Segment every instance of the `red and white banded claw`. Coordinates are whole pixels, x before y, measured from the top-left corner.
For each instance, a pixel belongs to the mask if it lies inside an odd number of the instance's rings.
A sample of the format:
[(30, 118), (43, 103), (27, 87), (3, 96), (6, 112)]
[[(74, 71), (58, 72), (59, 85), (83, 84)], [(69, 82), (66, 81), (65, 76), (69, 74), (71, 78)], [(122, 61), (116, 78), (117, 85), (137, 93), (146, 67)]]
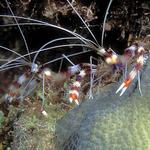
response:
[(117, 94), (120, 90), (121, 91), (120, 96), (122, 96), (129, 86), (137, 74), (137, 70), (134, 68), (127, 77), (124, 81), (120, 86), (116, 92)]

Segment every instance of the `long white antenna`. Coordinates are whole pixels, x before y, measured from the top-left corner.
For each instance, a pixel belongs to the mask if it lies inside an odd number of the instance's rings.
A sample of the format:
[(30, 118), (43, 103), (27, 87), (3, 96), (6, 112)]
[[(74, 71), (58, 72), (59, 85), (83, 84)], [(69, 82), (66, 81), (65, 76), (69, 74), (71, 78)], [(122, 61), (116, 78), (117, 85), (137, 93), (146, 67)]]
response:
[(42, 111), (44, 107), (45, 97), (45, 74), (43, 73), (42, 86), (42, 97), (43, 95), (42, 100)]
[(98, 47), (101, 47), (98, 42), (96, 38), (88, 26), (80, 15), (69, 1), (70, 0), (67, 0), (67, 1), (72, 8), (78, 16), (87, 29), (88, 30), (95, 41)]
[(61, 55), (66, 59), (74, 66), (76, 65), (64, 54)]
[[(81, 46), (89, 48), (92, 48), (88, 45), (80, 44), (66, 44), (68, 45), (63, 45), (55, 46), (48, 48), (43, 49), (39, 52), (46, 51), (59, 48), (64, 47), (77, 46)], [(30, 53), (30, 55), (35, 54), (39, 51), (38, 49), (38, 51), (34, 51), (29, 53), (29, 54), (22, 55), (21, 57), (18, 57), (12, 60), (11, 60), (8, 62), (0, 66), (0, 69), (4, 67), (8, 64), (15, 61), (20, 59), (24, 57), (29, 55)], [(80, 52), (70, 55), (73, 56), (77, 55), (81, 53), (81, 54), (86, 53), (91, 51), (93, 50), (89, 50), (84, 52)], [(63, 57), (59, 58), (57, 58), (57, 60), (61, 60)], [(53, 62), (55, 60), (54, 58)]]
[[(5, 50), (13, 53), (19, 56), (23, 56), (22, 55), (13, 50), (6, 47), (0, 45), (0, 49), (1, 48)], [(24, 56), (23, 58), (26, 60), (27, 60)]]
[[(96, 43), (88, 39), (87, 39), (79, 34), (75, 33), (74, 32), (59, 26), (45, 22), (43, 21), (30, 18), (23, 17), (19, 16), (14, 16), (15, 18), (19, 19), (23, 19), (24, 20), (36, 22), (37, 25), (39, 25), (43, 26), (41, 25), (45, 26), (55, 28), (66, 32), (78, 38), (84, 43), (91, 43), (95, 46), (98, 46)], [(0, 17), (5, 17), (12, 18), (14, 17), (10, 15), (0, 15)], [(19, 25), (26, 25), (24, 24), (28, 25), (26, 24), (30, 25), (32, 24), (36, 25), (33, 23), (19, 23)]]
[(41, 46), (40, 48), (34, 57), (33, 60), (32, 64), (35, 64), (36, 59), (39, 54), (44, 48), (45, 46), (46, 48), (46, 46), (58, 41), (64, 40), (68, 40), (73, 39), (71, 40), (78, 39), (77, 37), (66, 37), (64, 38), (58, 38), (50, 41)]
[(138, 71), (138, 85), (141, 96), (143, 96), (141, 88), (141, 82), (140, 75), (140, 71)]
[(110, 0), (106, 11), (103, 23), (103, 26), (101, 40), (101, 45), (103, 48), (103, 43), (105, 31), (105, 26), (108, 13), (109, 10), (112, 2), (114, 0)]
[[(23, 39), (28, 55), (29, 54), (29, 50), (28, 45), (25, 38), (21, 28), (20, 25), (19, 25), (17, 20), (10, 6), (8, 1), (6, 0), (5, 0), (10, 11), (17, 25)], [(30, 54), (29, 56), (30, 62), (31, 60)]]

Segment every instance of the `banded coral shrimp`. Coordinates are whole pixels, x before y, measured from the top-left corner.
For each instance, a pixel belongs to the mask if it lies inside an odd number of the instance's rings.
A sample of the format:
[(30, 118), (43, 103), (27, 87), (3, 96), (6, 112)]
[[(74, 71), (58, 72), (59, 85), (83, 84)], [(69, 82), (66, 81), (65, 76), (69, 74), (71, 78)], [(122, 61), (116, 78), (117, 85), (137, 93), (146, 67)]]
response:
[[(49, 50), (68, 47), (72, 46), (73, 47), (86, 47), (92, 50), (96, 51), (96, 53), (103, 57), (104, 57), (105, 61), (110, 65), (118, 65), (122, 62), (118, 59), (118, 55), (112, 50), (107, 51), (102, 47), (99, 44), (96, 39), (94, 35), (79, 14), (74, 8), (72, 4), (68, 1), (67, 1), (79, 17), (90, 33), (93, 38), (93, 40), (90, 40), (76, 33), (62, 27), (48, 23), (38, 20), (35, 19), (18, 16), (10, 15), (1, 15), (1, 17), (15, 18), (15, 20), (18, 19), (22, 20), (23, 22), (19, 21), (19, 22), (20, 23), (16, 22), (12, 24), (7, 24), (7, 26), (17, 26), (19, 27), (27, 25), (32, 25), (45, 26), (61, 30), (68, 33), (74, 37), (68, 37), (58, 38), (50, 41), (44, 44), (38, 51), (30, 52), (29, 53), (16, 58), (13, 60), (11, 60), (4, 64), (0, 67), (2, 69), (11, 69), (7, 67), (19, 67), (14, 65), (23, 65), (15, 62), (27, 56), (29, 56), (33, 54), (35, 54), (33, 61), (28, 64), (32, 74), (37, 73), (42, 67), (55, 61), (55, 60), (52, 60), (39, 66), (37, 65), (36, 60), (39, 54), (40, 53), (45, 51), (49, 51)], [(51, 44), (60, 41), (64, 41), (66, 40), (74, 40), (78, 43), (65, 44), (48, 47)], [(56, 60), (60, 60), (65, 57), (60, 57), (62, 58), (56, 59)], [(91, 84), (92, 82), (92, 77), (91, 79)], [(25, 22), (26, 21), (31, 21), (29, 22)], [(25, 39), (24, 41), (26, 42)], [(42, 80), (44, 81), (44, 79)], [(42, 83), (44, 84), (44, 82)], [(45, 48), (46, 47), (48, 48)], [(25, 62), (24, 63), (25, 65)], [(44, 94), (44, 91), (43, 92)]]
[[(65, 53), (65, 56), (69, 57), (68, 54)], [(40, 86), (42, 86), (42, 83), (40, 79)], [(109, 63), (109, 60), (111, 62), (110, 59), (107, 60), (108, 63)], [(73, 69), (75, 72), (76, 70), (74, 70), (75, 69), (73, 65)], [(34, 53), (34, 57), (36, 55), (36, 53)], [(45, 114), (45, 112), (43, 112), (44, 113), (44, 115), (47, 115), (47, 114)], [(74, 63), (77, 64), (74, 61), (72, 61)], [(81, 88), (83, 88), (83, 86), (81, 85)], [(110, 56), (112, 52), (110, 52)], [(71, 58), (68, 58), (72, 60)], [(75, 93), (72, 93), (72, 95)], [(68, 89), (66, 91), (68, 90), (69, 91), (70, 89), (69, 90)], [(30, 66), (30, 68), (32, 67)], [(77, 79), (75, 78), (75, 80)], [(74, 83), (74, 81), (72, 83)], [(80, 91), (81, 89), (79, 89)], [(81, 44), (81, 43), (78, 43)], [(75, 88), (75, 87), (72, 87)], [(79, 103), (80, 103), (80, 100)], [(42, 51), (41, 52), (42, 53)], [(62, 56), (64, 58), (63, 56)], [(38, 59), (38, 57), (37, 58)], [(117, 89), (117, 87), (116, 88)], [(93, 104), (94, 105), (94, 103)], [(64, 51), (63, 51), (64, 52)], [(28, 58), (28, 57), (27, 57)], [(50, 59), (51, 60), (51, 59)], [(53, 60), (53, 59), (52, 60)], [(114, 59), (115, 60), (115, 59)], [(35, 61), (36, 62), (36, 61)], [(12, 62), (13, 63), (13, 62)], [(38, 64), (39, 65), (39, 64)], [(30, 70), (31, 70), (31, 69)], [(77, 73), (78, 74), (78, 73)], [(31, 76), (30, 76), (31, 77)], [(44, 81), (44, 80), (43, 80)], [(88, 80), (89, 81), (89, 80)], [(72, 84), (71, 84), (72, 85)], [(76, 84), (77, 85), (77, 84)], [(69, 87), (70, 88), (70, 87)], [(115, 93), (114, 93), (115, 94)]]
[[(26, 73), (21, 75), (18, 79), (10, 88), (11, 91), (14, 88), (19, 87), (19, 91), (21, 89), (20, 86), (22, 86), (24, 91), (29, 85), (32, 86), (32, 84), (35, 84), (36, 80), (32, 79), (34, 78), (34, 74), (38, 73), (40, 69), (41, 68), (46, 65), (56, 61), (60, 60), (65, 57), (61, 57), (55, 60), (53, 60), (44, 64), (40, 66), (38, 66), (35, 62), (37, 57), (40, 52), (52, 49), (61, 47), (78, 46), (83, 46), (91, 48), (95, 45), (92, 45), (92, 46), (85, 44), (80, 44), (80, 41), (79, 44), (73, 44), (59, 45), (51, 47), (45, 49), (43, 48), (52, 43), (63, 40), (75, 40), (79, 39), (80, 40), (84, 43), (91, 42), (91, 44), (93, 44), (95, 43), (91, 41), (86, 39), (79, 35), (78, 34), (66, 29), (62, 28), (58, 26), (42, 22), (37, 20), (25, 18), (26, 17), (21, 17), (14, 16), (13, 12), (11, 11), (12, 15), (13, 16), (7, 16), (1, 15), (4, 17), (15, 18), (15, 22), (16, 23), (12, 24), (18, 26), (27, 48), (27, 43), (23, 34), (20, 27), (22, 25), (30, 25), (30, 23), (18, 23), (17, 19), (23, 19), (32, 21), (36, 21), (35, 24), (38, 25), (48, 26), (62, 30), (71, 34), (76, 37), (71, 37), (61, 38), (55, 39), (43, 45), (38, 51), (30, 52), (27, 49), (28, 53), (24, 55), (21, 55), (12, 50), (5, 47), (0, 47), (2, 48), (13, 53), (18, 54), (16, 55), (20, 56), (12, 60), (8, 60), (8, 62), (2, 65), (1, 66), (1, 71), (7, 70), (8, 69), (12, 69), (16, 67), (20, 67), (21, 65), (25, 65), (29, 66), (30, 71)], [(12, 99), (16, 98), (16, 94), (12, 92), (11, 92), (7, 94), (6, 93), (5, 99), (11, 101), (12, 101)], [(24, 57), (29, 56), (33, 54), (35, 54), (35, 56), (32, 63), (30, 62), (19, 60), (23, 58), (27, 59)], [(24, 82), (26, 82), (28, 76), (31, 76), (30, 81), (29, 79), (27, 83)], [(43, 88), (44, 86), (44, 76), (42, 77), (43, 81)], [(80, 53), (70, 55), (73, 56), (80, 54)], [(19, 62), (23, 64), (15, 63), (19, 61)], [(8, 2), (6, 1), (8, 6), (9, 6)], [(82, 53), (87, 53), (85, 52), (81, 52), (82, 55)], [(43, 89), (43, 94), (44, 92), (44, 87)], [(32, 25), (35, 23), (31, 23)], [(9, 7), (10, 10), (12, 9)], [(42, 71), (40, 72), (41, 74), (42, 72)], [(68, 55), (67, 58), (69, 57)], [(30, 75), (33, 74), (32, 76)], [(48, 74), (50, 74), (49, 72)], [(17, 82), (17, 86), (16, 84)], [(47, 72), (46, 73), (47, 75)], [(25, 86), (24, 84), (25, 83)]]

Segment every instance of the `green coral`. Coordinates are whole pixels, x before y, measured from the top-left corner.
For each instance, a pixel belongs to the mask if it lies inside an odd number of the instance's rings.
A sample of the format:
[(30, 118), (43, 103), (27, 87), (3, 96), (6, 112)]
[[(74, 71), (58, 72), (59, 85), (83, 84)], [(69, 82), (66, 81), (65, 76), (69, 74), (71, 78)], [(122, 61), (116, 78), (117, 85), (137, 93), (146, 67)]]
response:
[[(120, 106), (115, 109), (110, 113), (108, 113), (104, 116), (99, 116), (99, 120), (95, 120), (97, 121), (94, 126), (92, 132), (91, 137), (91, 141), (94, 142), (98, 140), (99, 138), (100, 145), (101, 145), (99, 149), (104, 150), (110, 149), (113, 150), (128, 150), (132, 149), (137, 150), (150, 150), (150, 112), (149, 103), (147, 99), (143, 97), (142, 98), (136, 99), (129, 101), (123, 105)], [(96, 136), (99, 135), (98, 137)]]
[(1, 128), (4, 121), (5, 120), (4, 115), (2, 111), (0, 111), (0, 128)]

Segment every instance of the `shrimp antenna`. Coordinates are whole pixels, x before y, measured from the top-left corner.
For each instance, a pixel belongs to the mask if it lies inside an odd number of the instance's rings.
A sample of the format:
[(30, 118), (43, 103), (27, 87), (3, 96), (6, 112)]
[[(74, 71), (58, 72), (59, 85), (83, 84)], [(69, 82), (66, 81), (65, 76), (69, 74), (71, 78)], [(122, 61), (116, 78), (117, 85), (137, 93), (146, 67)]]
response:
[(42, 97), (43, 95), (42, 100), (42, 107), (41, 108), (43, 111), (45, 99), (45, 74), (43, 72), (43, 74), (42, 77), (43, 75), (42, 82)]
[[(87, 41), (93, 43), (91, 44), (97, 45), (95, 43), (88, 39), (87, 39), (80, 35), (76, 33), (74, 33), (74, 32), (59, 26), (52, 24), (39, 20), (31, 18), (28, 18), (20, 16), (14, 16), (15, 18), (20, 19), (27, 20), (28, 21), (32, 21), (37, 23), (37, 25), (41, 25), (54, 28), (64, 31), (67, 33), (68, 33), (74, 36), (79, 38), (82, 42), (86, 43)], [(13, 16), (9, 15), (0, 15), (0, 17), (4, 17), (13, 18)], [(27, 23), (25, 24), (30, 24), (31, 23)], [(24, 24), (26, 23), (22, 23)], [(20, 26), (20, 23), (19, 24)]]
[(138, 85), (141, 96), (143, 96), (141, 88), (141, 82), (140, 75), (140, 71), (138, 71), (137, 75), (138, 73)]
[(25, 97), (23, 96), (27, 94), (24, 92), (28, 91), (28, 87), (29, 87), (31, 82), (34, 80), (35, 74), (33, 74), (25, 86), (22, 93), (20, 97)]
[(106, 11), (104, 18), (103, 25), (102, 33), (101, 40), (101, 46), (103, 47), (104, 36), (105, 32), (105, 26), (107, 18), (108, 12), (112, 3), (113, 0), (110, 0), (107, 8)]
[(0, 69), (0, 71), (9, 70), (7, 69), (15, 68), (21, 66), (29, 66), (31, 65), (25, 62), (23, 62), (19, 60), (15, 62), (10, 64), (5, 65), (4, 67)]
[(0, 69), (0, 72), (3, 71), (16, 68), (24, 66), (25, 65), (19, 64), (17, 64), (13, 66), (9, 66), (6, 68)]
[[(39, 52), (44, 51), (52, 48), (42, 49), (49, 44), (57, 41), (65, 40), (69, 40), (72, 39), (70, 40), (79, 39), (76, 37), (67, 37), (65, 38), (61, 38), (55, 39), (43, 45), (38, 51), (33, 51), (35, 52), (28, 53), (24, 55), (20, 55), (19, 53), (13, 52), (14, 53), (19, 56), (20, 56), (20, 57), (13, 59), (15, 60), (10, 60), (10, 61), (0, 66), (0, 68), (2, 68), (8, 64), (10, 64), (10, 63), (22, 58), (26, 58), (24, 57), (32, 54), (36, 54), (33, 60), (32, 66), (33, 65), (35, 64), (35, 61), (39, 53)], [(0, 47), (9, 51), (11, 51), (11, 50), (5, 47), (0, 46)], [(60, 46), (62, 45), (58, 46), (58, 48), (62, 47)], [(77, 44), (79, 47), (80, 45), (81, 44)], [(74, 44), (72, 45), (76, 46), (76, 44)], [(69, 43), (68, 47), (70, 45), (71, 46)], [(83, 45), (84, 44), (81, 45), (82, 47)], [(63, 48), (63, 45), (62, 46)]]
[[(0, 48), (5, 49), (5, 50), (13, 53), (19, 56), (23, 56), (22, 55), (13, 50), (6, 47), (0, 45)], [(24, 56), (23, 58), (28, 61)]]
[[(66, 56), (66, 57), (70, 58), (68, 57), (72, 57), (83, 54), (90, 52), (92, 51), (90, 50), (86, 51), (87, 52), (84, 51), (80, 52), (71, 54)], [(57, 58), (47, 62), (43, 64), (44, 65), (42, 66), (47, 65), (54, 62), (58, 61), (64, 58), (63, 56), (58, 58)]]
[[(77, 66), (64, 54), (62, 54), (63, 57), (74, 66)], [(81, 70), (78, 66), (77, 69), (78, 71), (82, 71)]]
[[(17, 20), (10, 6), (8, 1), (6, 0), (5, 0), (10, 11), (17, 25), (23, 39), (27, 52), (28, 54), (29, 52), (29, 50), (27, 42), (20, 26), (21, 25), (19, 25)], [(31, 58), (29, 54), (29, 58), (31, 62)]]
[(72, 8), (78, 16), (87, 29), (88, 30), (95, 41), (97, 46), (100, 47), (101, 47), (98, 42), (96, 38), (90, 29), (81, 16), (73, 6), (69, 1), (70, 0), (67, 0), (67, 1)]
[(93, 66), (93, 61), (91, 60), (95, 57), (91, 56), (90, 57), (90, 84), (89, 95), (89, 99), (93, 99), (93, 91), (92, 93), (93, 84), (94, 74), (92, 64)]
[[(46, 48), (41, 50), (42, 51), (46, 51), (59, 48), (66, 47), (74, 46), (75, 47), (76, 46), (81, 47), (79, 46), (86, 47), (91, 49), (93, 48), (88, 45), (82, 44), (67, 44), (65, 45), (59, 45), (51, 47)], [(39, 50), (38, 51), (34, 51), (29, 53), (30, 54), (25, 54), (12, 60), (11, 60), (8, 62), (0, 66), (0, 69), (7, 65), (8, 64), (17, 60), (21, 59), (21, 58), (29, 55), (36, 54)], [(91, 51), (93, 50), (89, 50), (85, 52), (80, 52), (75, 54), (78, 55), (79, 53), (83, 54), (81, 53), (86, 53), (90, 51)], [(57, 58), (56, 61), (59, 60), (60, 60), (64, 57), (59, 57), (61, 58)], [(76, 55), (71, 55), (74, 56)], [(33, 63), (32, 64), (33, 66)]]
[(67, 60), (74, 66), (76, 65), (64, 54), (61, 55)]
[(34, 57), (32, 64), (35, 64), (36, 59), (40, 52), (43, 51), (44, 47), (46, 47), (46, 46), (55, 42), (57, 42), (63, 40), (76, 40), (79, 38), (75, 37), (66, 37), (62, 38), (58, 38), (50, 41), (46, 43), (42, 46), (41, 47), (38, 51)]

